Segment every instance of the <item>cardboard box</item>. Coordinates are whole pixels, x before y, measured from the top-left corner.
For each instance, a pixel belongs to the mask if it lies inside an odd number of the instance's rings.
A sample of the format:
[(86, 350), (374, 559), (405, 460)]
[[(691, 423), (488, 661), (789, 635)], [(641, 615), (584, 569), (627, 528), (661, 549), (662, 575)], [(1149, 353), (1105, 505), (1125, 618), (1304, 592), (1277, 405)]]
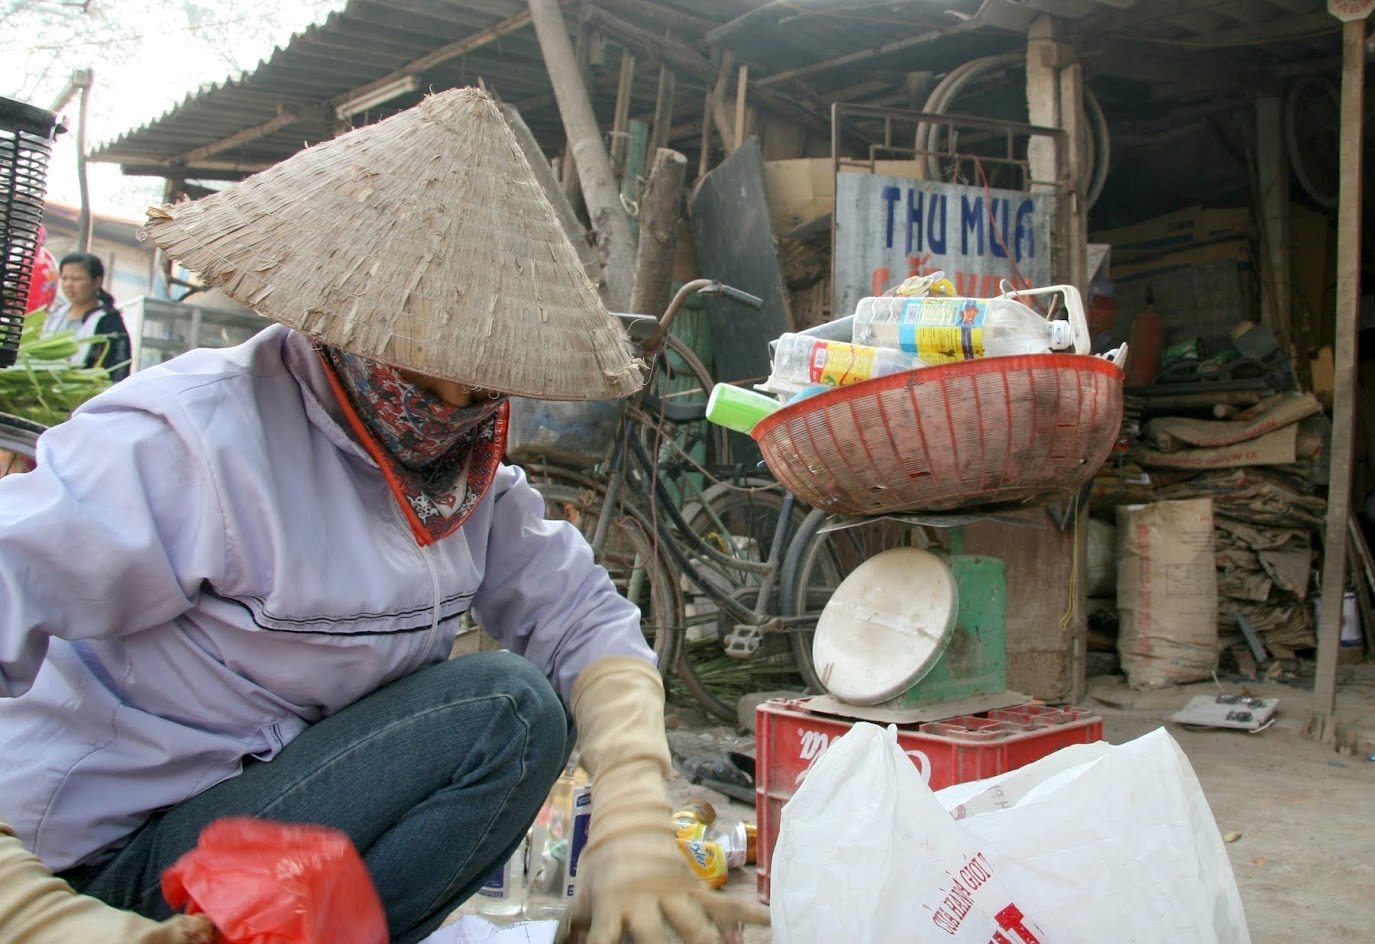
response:
[(1251, 233), (1250, 211), (1246, 208), (1212, 209), (1196, 206), (1124, 227), (1091, 233), (1089, 239), (1095, 243), (1109, 243), (1113, 246), (1114, 276), (1118, 274), (1118, 265), (1148, 256), (1166, 253), (1208, 242), (1246, 237)]
[(1115, 330), (1125, 341), (1131, 317), (1144, 308), (1150, 297), (1167, 324), (1167, 345), (1197, 337), (1229, 337), (1233, 327), (1241, 321), (1258, 321), (1258, 289), (1249, 241), (1233, 240), (1198, 247), (1119, 265), (1114, 248), (1114, 277), (1118, 322)]
[[(818, 158), (800, 158), (765, 162), (765, 184), (773, 231), (779, 235), (786, 234), (800, 225), (832, 212), (835, 199), (835, 184), (831, 157)], [(911, 178), (916, 178), (917, 161), (875, 161), (873, 172), (878, 175)], [(841, 165), (840, 172), (869, 173), (868, 166)]]

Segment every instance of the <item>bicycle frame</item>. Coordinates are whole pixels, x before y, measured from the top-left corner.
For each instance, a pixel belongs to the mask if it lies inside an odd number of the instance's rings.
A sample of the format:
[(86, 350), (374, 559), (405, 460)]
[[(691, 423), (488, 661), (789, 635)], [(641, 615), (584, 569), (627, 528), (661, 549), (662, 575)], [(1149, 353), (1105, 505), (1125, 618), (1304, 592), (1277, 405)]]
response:
[[(633, 396), (604, 464), (607, 485), (602, 499), (602, 510), (590, 541), (595, 555), (602, 554), (616, 506), (627, 482), (642, 508), (649, 513), (651, 524), (672, 565), (686, 577), (695, 591), (706, 597), (737, 624), (725, 646), (729, 655), (746, 659), (758, 651), (764, 633), (783, 629), (782, 616), (770, 615), (779, 583), (796, 498), (783, 490), (782, 504), (765, 561), (753, 561), (726, 554), (711, 546), (690, 526), (659, 473), (659, 467), (636, 434), (648, 385)], [(673, 321), (692, 294), (718, 294), (757, 308), (760, 300), (714, 280), (700, 279), (683, 284), (641, 347), (652, 373), (659, 368), (659, 356)], [(706, 576), (692, 558), (692, 554), (730, 571), (760, 577), (750, 608)]]

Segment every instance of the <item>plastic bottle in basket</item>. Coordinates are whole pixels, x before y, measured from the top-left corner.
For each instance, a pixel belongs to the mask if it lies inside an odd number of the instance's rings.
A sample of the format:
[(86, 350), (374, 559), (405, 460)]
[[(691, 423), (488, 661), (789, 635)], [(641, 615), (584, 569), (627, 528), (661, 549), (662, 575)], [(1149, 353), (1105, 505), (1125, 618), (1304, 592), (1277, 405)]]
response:
[(1048, 321), (1024, 303), (1005, 297), (985, 299), (931, 296), (914, 298), (872, 297), (861, 299), (855, 312), (854, 343), (901, 350), (918, 356), (927, 365), (969, 360), (979, 357), (1042, 353), (1069, 348), (1074, 344), (1069, 321)]
[(786, 333), (781, 336), (773, 357), (771, 381), (801, 387), (816, 384), (842, 386), (922, 366), (922, 361), (912, 354), (898, 350), (822, 339), (793, 333)]

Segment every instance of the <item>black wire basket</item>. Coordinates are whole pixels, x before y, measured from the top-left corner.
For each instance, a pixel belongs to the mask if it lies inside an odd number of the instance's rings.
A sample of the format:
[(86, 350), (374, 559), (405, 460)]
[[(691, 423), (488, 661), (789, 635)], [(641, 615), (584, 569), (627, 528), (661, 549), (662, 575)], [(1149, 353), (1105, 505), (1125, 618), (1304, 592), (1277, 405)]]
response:
[(39, 228), (43, 215), (47, 166), (53, 142), (60, 129), (53, 113), (10, 99), (0, 97), (0, 247), (3, 251), (0, 261), (0, 367), (11, 366), (17, 357), (32, 269), (37, 253)]

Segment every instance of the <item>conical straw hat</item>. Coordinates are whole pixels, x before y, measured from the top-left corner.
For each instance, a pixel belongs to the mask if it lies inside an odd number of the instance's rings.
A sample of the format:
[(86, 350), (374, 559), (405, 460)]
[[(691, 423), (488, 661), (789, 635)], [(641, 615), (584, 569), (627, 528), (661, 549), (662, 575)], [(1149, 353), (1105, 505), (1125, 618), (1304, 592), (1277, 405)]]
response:
[(435, 94), (401, 114), (304, 150), (278, 165), (204, 199), (150, 210), (145, 234), (174, 257), (261, 314), (356, 354), (462, 384), (540, 399), (577, 400), (611, 399), (633, 393), (643, 380), (625, 331), (603, 306), (507, 124), (484, 91), (467, 88)]

